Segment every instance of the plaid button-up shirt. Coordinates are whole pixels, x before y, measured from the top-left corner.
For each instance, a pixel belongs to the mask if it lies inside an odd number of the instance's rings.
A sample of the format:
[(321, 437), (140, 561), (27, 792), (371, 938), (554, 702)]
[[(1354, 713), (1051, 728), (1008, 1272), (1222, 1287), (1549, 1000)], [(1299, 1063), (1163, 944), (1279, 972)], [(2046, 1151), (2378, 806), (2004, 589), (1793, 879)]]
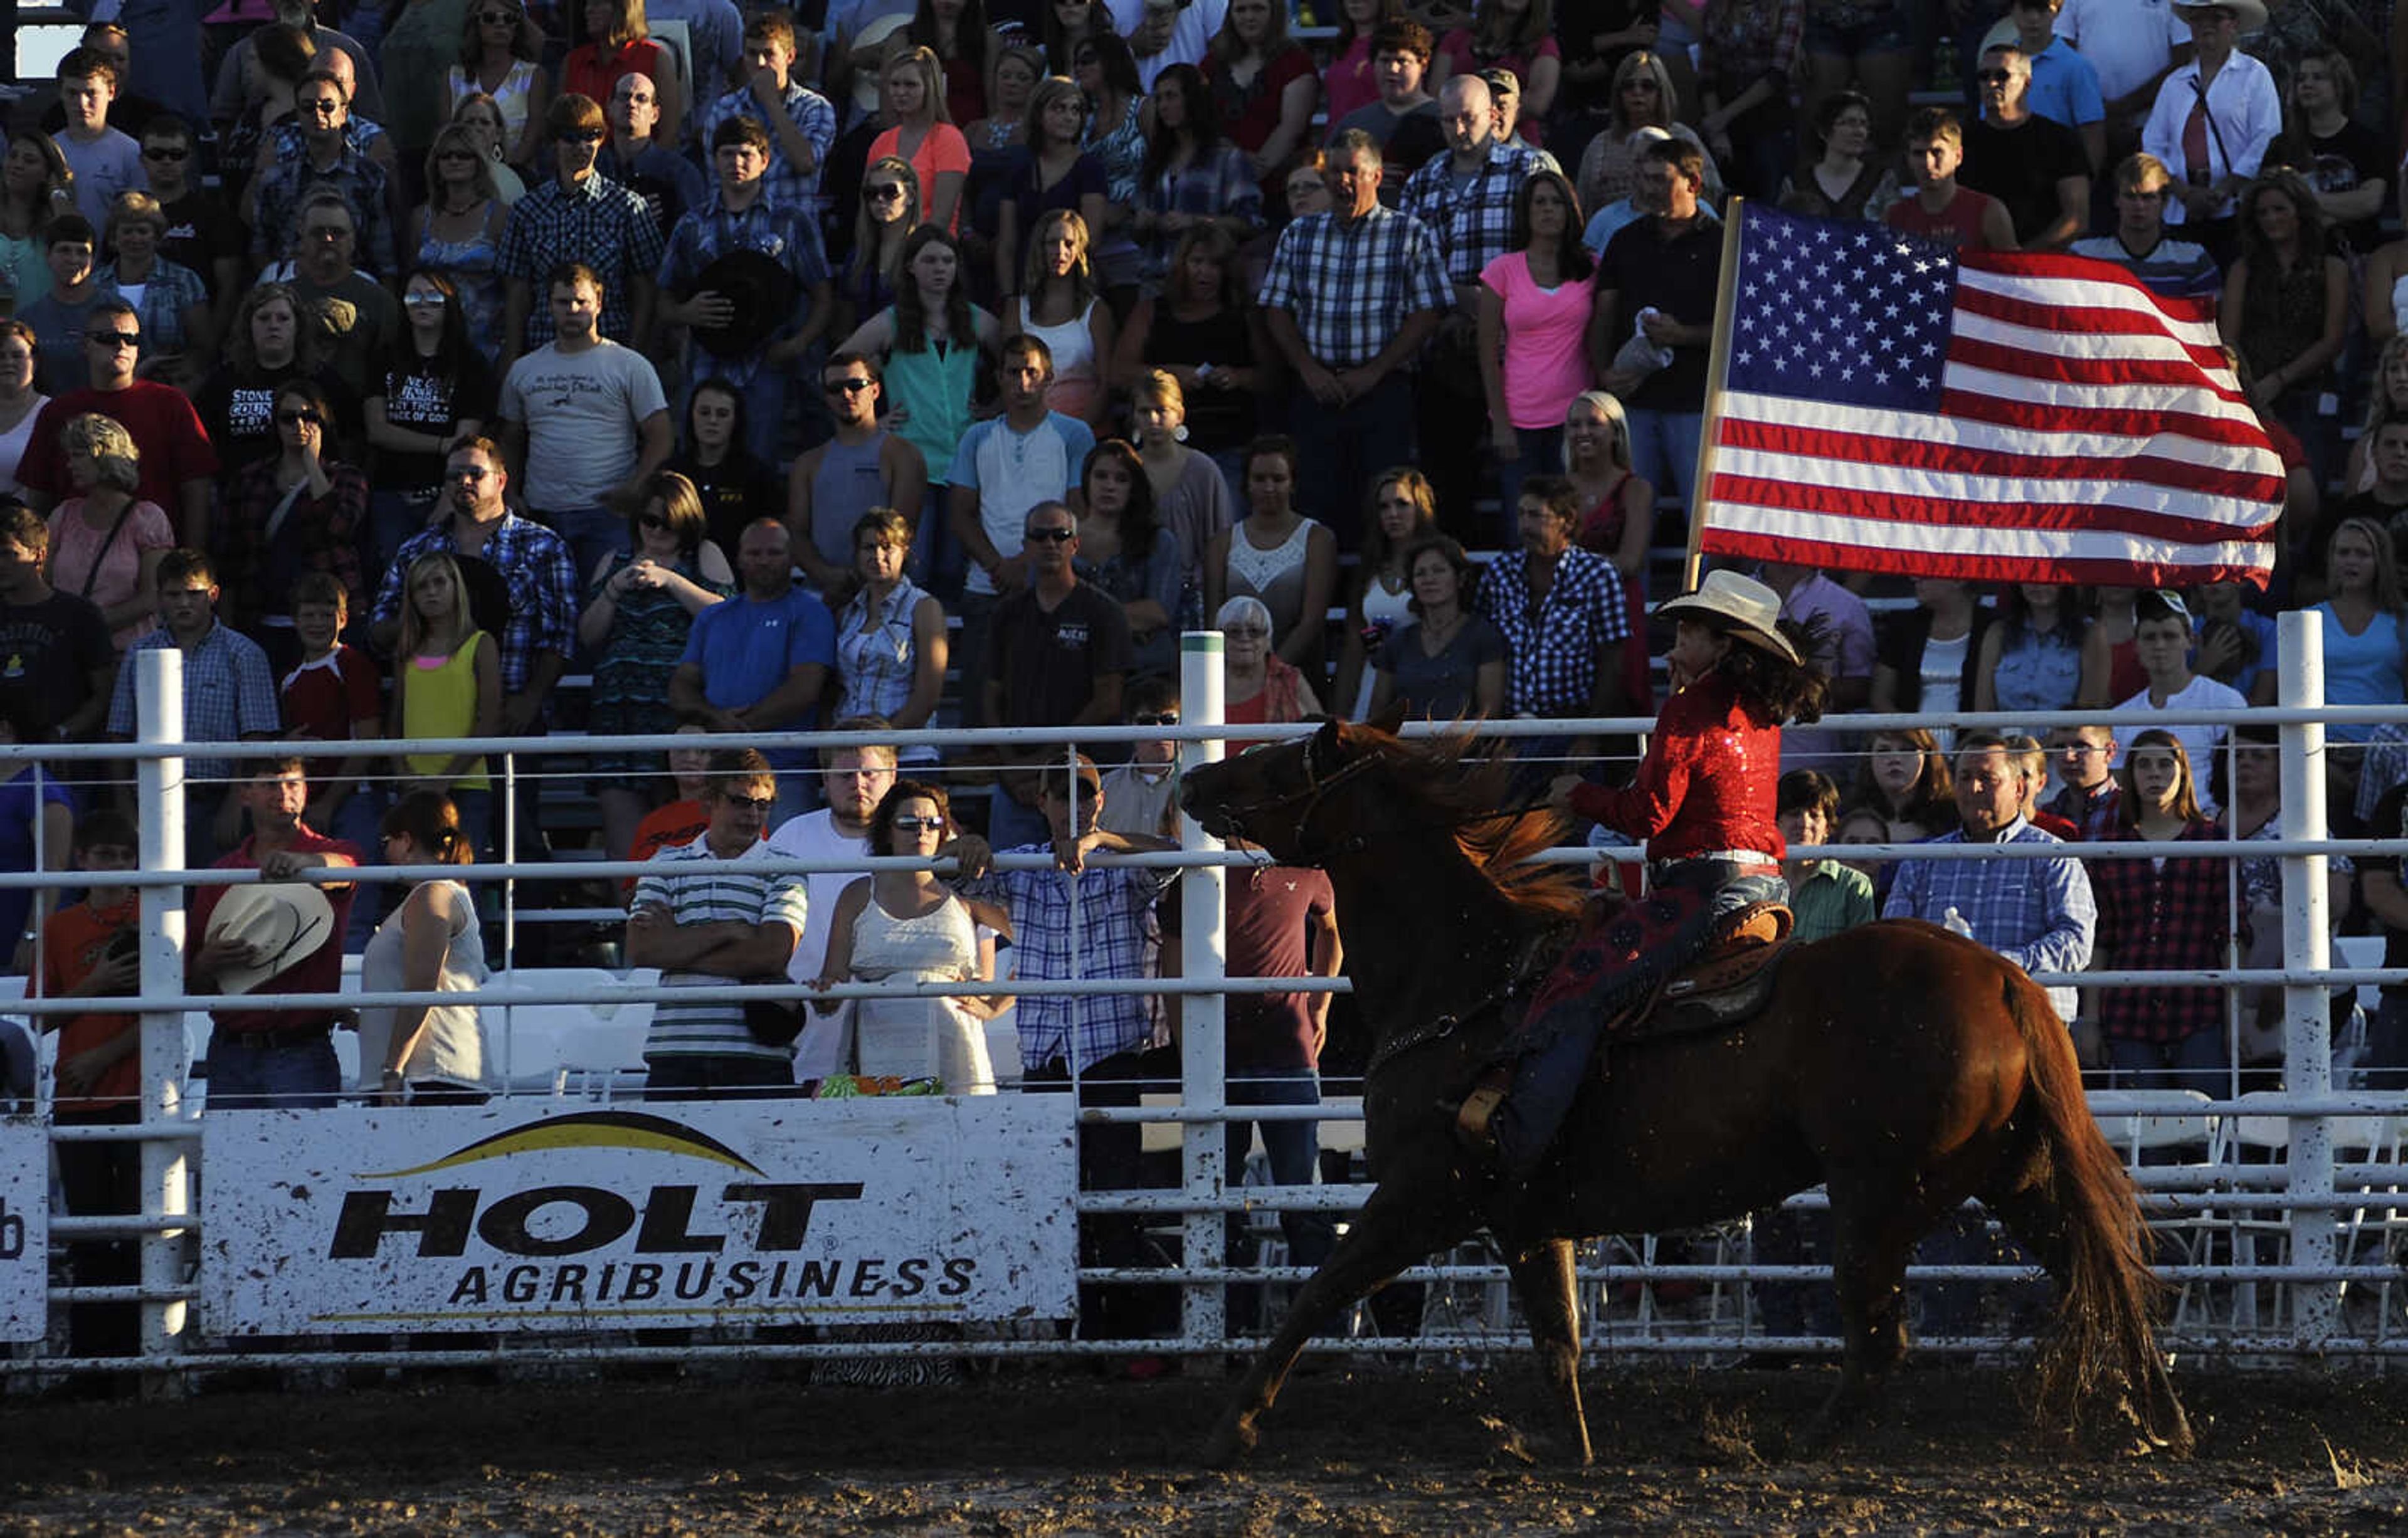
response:
[(816, 164), (808, 174), (798, 170), (788, 157), (783, 142), (746, 86), (721, 95), (709, 105), (698, 138), (707, 148), (719, 125), (738, 116), (753, 117), (770, 131), (770, 155), (765, 179), (769, 193), (781, 205), (800, 210), (806, 219), (815, 221), (823, 208), (820, 188), (822, 176), (838, 134), (838, 117), (830, 102), (807, 87), (791, 79), (781, 100), (811, 148)]
[(1458, 183), (1454, 175), (1452, 153), (1434, 156), (1406, 181), (1398, 211), (1421, 220), (1437, 237), (1449, 280), (1459, 287), (1476, 284), (1485, 264), (1510, 249), (1516, 197), (1526, 178), (1541, 164), (1536, 151), (1492, 141), (1484, 164), (1471, 178)]
[[(2214, 968), (2232, 964), (2227, 945), (2233, 935), (2229, 870), (2225, 860), (2202, 858), (2166, 858), (2161, 865), (2146, 859), (2098, 860), (2086, 865), (2098, 909), (2096, 944), (2105, 965), (2116, 970)], [(2221, 1031), (2225, 1022), (2224, 992), (2214, 986), (2159, 986), (2103, 990), (2098, 1004), (2101, 1033), (2110, 1038), (2156, 1043), (2175, 1041), (2204, 1031)], [(2179, 834), (2182, 841), (2219, 842), (2224, 836), (2213, 823), (2200, 818)]]
[[(523, 689), (538, 650), (551, 651), (564, 658), (574, 655), (578, 585), (568, 547), (553, 530), (508, 512), (486, 541), (479, 556), (501, 574), (509, 596), (509, 619), (500, 636), (502, 684), (507, 692)], [(381, 583), (371, 619), (378, 623), (395, 619), (400, 613), (406, 572), (418, 556), (434, 552), (459, 554), (459, 545), (448, 516), (403, 543)]]
[[(2070, 857), (2058, 859), (1980, 859), (1901, 862), (1883, 911), (1884, 919), (1913, 918), (1942, 925), (1952, 906), (1971, 929), (1974, 940), (2031, 973), (2073, 973), (2089, 965), (2099, 910), (2082, 861)], [(2018, 818), (2000, 837), (1999, 843), (2062, 842)], [(2076, 990), (2057, 987), (2047, 991), (2061, 1019), (2071, 1022), (2078, 1011)], [(1929, 841), (1936, 844), (1963, 844), (1964, 834), (1958, 831)]]
[(1311, 215), (1296, 221), (1282, 234), (1259, 295), (1260, 306), (1290, 312), (1309, 352), (1325, 366), (1337, 371), (1367, 364), (1391, 343), (1410, 313), (1452, 308), (1453, 296), (1438, 243), (1427, 225), (1410, 216), (1377, 206), (1350, 223), (1332, 213)]
[[(1178, 875), (1177, 869), (1091, 866), (1078, 876), (1078, 957), (1073, 961), (1070, 876), (1054, 870), (999, 870), (957, 887), (961, 894), (1007, 905), (1013, 922), (1012, 972), (1020, 980), (1135, 979), (1148, 976), (1153, 905)], [(1014, 1012), (1024, 1063), (1032, 1070), (1072, 1055), (1082, 1070), (1105, 1058), (1149, 1046), (1154, 1029), (1150, 999), (1139, 994), (1078, 997), (1029, 993), (1019, 998)], [(1049, 847), (1031, 844), (1013, 853), (1049, 854)]]
[(306, 156), (277, 164), (261, 176), (251, 243), (252, 260), (265, 266), (299, 253), (298, 219), (308, 193), (322, 187), (338, 192), (352, 215), (356, 235), (354, 264), (377, 277), (389, 278), (396, 274), (396, 249), (390, 210), (389, 178), (382, 167), (347, 146), (335, 166), (321, 171)]
[[(276, 683), (265, 652), (252, 641), (215, 620), (199, 644), (183, 654), (184, 739), (193, 742), (233, 742), (250, 735), (275, 735), (283, 729)], [(130, 737), (136, 728), (133, 653), (176, 647), (174, 635), (163, 627), (136, 639), (128, 649), (128, 662), (117, 673), (108, 716), (108, 730), (112, 735)], [(229, 780), (236, 774), (235, 760), (194, 757), (187, 760), (186, 770), (196, 780)]]
[(730, 211), (718, 197), (683, 214), (669, 236), (658, 273), (659, 287), (683, 294), (696, 287), (702, 271), (721, 256), (735, 250), (754, 250), (774, 259), (795, 278), (799, 289), (796, 310), (773, 321), (763, 317), (758, 349), (739, 357), (718, 357), (697, 345), (690, 349), (689, 368), (696, 381), (718, 374), (739, 385), (749, 383), (759, 371), (766, 349), (774, 341), (796, 332), (810, 313), (812, 289), (831, 278), (817, 226), (794, 204), (778, 202), (766, 188), (763, 195), (742, 212)]
[(628, 283), (631, 275), (650, 278), (661, 263), (666, 241), (645, 201), (631, 190), (597, 171), (574, 189), (565, 189), (556, 178), (531, 187), (511, 208), (496, 263), (502, 277), (525, 280), (536, 288), (527, 320), (523, 350), (532, 351), (553, 340), (555, 333), (544, 287), (552, 267), (563, 262), (580, 261), (597, 271), (604, 283), (600, 335), (622, 341), (631, 337)]
[(1622, 581), (1611, 560), (1573, 546), (1561, 552), (1544, 598), (1533, 600), (1527, 578), (1528, 553), (1516, 550), (1493, 562), (1480, 584), (1476, 605), (1503, 634), (1509, 651), (1508, 707), (1513, 714), (1547, 718), (1584, 715), (1596, 686), (1600, 647), (1629, 638)]

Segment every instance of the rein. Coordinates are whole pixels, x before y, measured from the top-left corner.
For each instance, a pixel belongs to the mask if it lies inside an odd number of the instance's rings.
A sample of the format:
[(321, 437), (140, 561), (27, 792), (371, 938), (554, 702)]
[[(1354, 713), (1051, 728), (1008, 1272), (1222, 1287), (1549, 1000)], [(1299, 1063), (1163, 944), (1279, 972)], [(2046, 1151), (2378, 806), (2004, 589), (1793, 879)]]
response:
[(1463, 1026), (1501, 1008), (1544, 973), (1541, 959), (1548, 952), (1559, 928), (1552, 926), (1526, 940), (1519, 959), (1501, 982), (1463, 1009), (1441, 1014), (1383, 1040), (1368, 1061), (1363, 1074), (1367, 1083), (1384, 1066), (1411, 1050), (1448, 1038)]

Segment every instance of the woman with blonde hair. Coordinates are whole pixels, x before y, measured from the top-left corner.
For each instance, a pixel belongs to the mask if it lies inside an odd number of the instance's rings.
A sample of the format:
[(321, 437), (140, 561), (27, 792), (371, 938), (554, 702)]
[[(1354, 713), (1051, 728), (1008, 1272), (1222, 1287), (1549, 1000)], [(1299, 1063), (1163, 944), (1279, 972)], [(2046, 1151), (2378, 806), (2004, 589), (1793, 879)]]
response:
[(169, 224), (159, 202), (148, 192), (128, 190), (113, 200), (104, 234), (104, 248), (115, 250), (114, 258), (94, 272), (95, 288), (115, 291), (134, 304), (142, 341), (141, 375), (183, 390), (190, 390), (206, 374), (214, 345), (208, 292), (201, 275), (159, 254)]
[[(2086, 862), (2098, 908), (2094, 965), (2110, 970), (2209, 969), (2234, 965), (2234, 926), (2230, 924), (2226, 863), (2203, 850), (2198, 857), (2099, 860)], [(2099, 1028), (2117, 1089), (2214, 1090), (2229, 1061), (2224, 993), (2212, 985), (2106, 988), (2098, 994)], [(2124, 764), (2114, 772), (2121, 784), (2117, 839), (2208, 843), (2225, 836), (2201, 812), (2187, 752), (2173, 733), (2153, 729), (2140, 732), (2126, 748)]]
[(1238, 512), (1225, 475), (1211, 458), (1187, 443), (1185, 395), (1175, 376), (1158, 368), (1140, 374), (1131, 391), (1136, 449), (1154, 491), (1156, 520), (1179, 548), (1184, 582), (1201, 592), (1205, 556), (1212, 542), (1232, 528)]
[[(1574, 542), (1612, 561), (1621, 579), (1632, 636), (1645, 635), (1647, 554), (1654, 529), (1656, 494), (1653, 484), (1634, 472), (1627, 416), (1617, 397), (1604, 391), (1587, 391), (1574, 397), (1564, 417), (1562, 457), (1565, 476), (1570, 480), (1584, 511)], [(1653, 686), (1645, 647), (1624, 647), (1625, 688), (1633, 707), (1643, 709), (1652, 698)]]
[(36, 130), (9, 135), (6, 156), (0, 156), (0, 278), (16, 311), (46, 295), (52, 285), (43, 231), (55, 215), (75, 210), (74, 172), (53, 139)]
[(57, 590), (79, 596), (96, 605), (121, 656), (131, 642), (155, 626), (155, 574), (166, 552), (177, 545), (174, 529), (164, 509), (138, 497), (140, 482), (139, 449), (127, 429), (110, 417), (89, 412), (71, 419), (61, 433), (64, 464), (75, 491), (49, 514), (48, 581)]
[(464, 12), (458, 61), (446, 73), (436, 122), (453, 122), (461, 107), (474, 95), (491, 100), (498, 117), (504, 158), (516, 164), (534, 165), (542, 143), (544, 120), (553, 88), (540, 63), (545, 40), (541, 30), (519, 0), (472, 0)]
[(496, 189), (496, 195), (505, 207), (514, 205), (525, 192), (525, 181), (509, 162), (507, 125), (499, 104), (490, 95), (474, 92), (460, 100), (449, 122), (466, 131)]
[[(1606, 127), (1590, 141), (1576, 168), (1574, 185), (1581, 206), (1594, 213), (1630, 196), (1636, 182), (1640, 140), (1635, 137), (1642, 128), (1656, 127), (1694, 144), (1705, 154), (1705, 148), (1693, 130), (1679, 121), (1681, 107), (1670, 69), (1662, 56), (1644, 48), (1625, 57), (1615, 69), (1611, 82)], [(1718, 188), (1712, 154), (1707, 154), (1711, 193)]]
[(423, 162), (428, 200), (411, 212), (406, 235), (405, 264), (443, 275), (455, 292), (471, 344), (490, 362), (498, 356), (504, 305), (504, 283), (499, 269), (500, 246), (509, 210), (501, 200), (492, 164), (468, 128), (454, 122), (438, 130)]
[(644, 0), (584, 0), (582, 10), (588, 41), (570, 51), (561, 66), (561, 93), (584, 94), (599, 105), (610, 102), (618, 78), (629, 74), (644, 74), (654, 83), (660, 117), (653, 135), (658, 142), (673, 146), (681, 141), (683, 106), (674, 61), (667, 47), (651, 38)]
[(1002, 323), (1005, 337), (1025, 334), (1044, 341), (1054, 359), (1054, 375), (1046, 394), (1050, 409), (1082, 420), (1099, 434), (1106, 429), (1108, 399), (1102, 377), (1104, 361), (1112, 356), (1114, 335), (1111, 308), (1102, 302), (1090, 260), (1090, 230), (1080, 214), (1057, 208), (1039, 216), (1029, 243), (1021, 293), (1007, 303)]
[[(2408, 665), (2408, 611), (2404, 611), (2394, 542), (2382, 524), (2368, 517), (2344, 519), (2328, 536), (2325, 560), (2328, 597), (2311, 610), (2322, 622), (2326, 700), (2335, 705), (2408, 705), (2408, 680), (2403, 680), (2403, 667)], [(2375, 731), (2372, 724), (2328, 725), (2327, 735), (2337, 742), (2364, 744)]]
[(17, 471), (26, 452), (41, 409), (50, 398), (35, 387), (35, 366), (37, 340), (31, 327), (15, 319), (0, 319), (0, 492), (18, 493)]
[(925, 221), (958, 234), (963, 192), (970, 165), (969, 144), (949, 117), (943, 66), (934, 50), (922, 46), (898, 50), (889, 54), (882, 73), (882, 102), (893, 125), (872, 141), (867, 154), (872, 163), (891, 157), (908, 161), (923, 191)]

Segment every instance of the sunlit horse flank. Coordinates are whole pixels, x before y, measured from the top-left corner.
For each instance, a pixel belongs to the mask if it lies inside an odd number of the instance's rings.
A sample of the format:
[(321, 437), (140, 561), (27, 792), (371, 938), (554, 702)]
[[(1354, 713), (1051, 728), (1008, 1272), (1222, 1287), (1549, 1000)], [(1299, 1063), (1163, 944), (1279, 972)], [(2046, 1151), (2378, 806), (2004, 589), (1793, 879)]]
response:
[(1837, 1385), (1799, 1440), (1820, 1446), (1856, 1417), (1905, 1350), (1902, 1275), (1915, 1243), (1968, 1197), (1975, 1197), (2042, 1261), (2060, 1287), (2057, 1314), (2039, 1356), (2034, 1410), (2043, 1432), (2067, 1437), (2101, 1407), (2143, 1445), (2187, 1452), (2192, 1435), (2153, 1338), (2154, 1280), (2133, 1182), (2088, 1114), (2070, 1038), (2042, 990), (2017, 968), (1975, 944), (1917, 921), (1879, 922), (1791, 952), (1765, 1012), (1734, 1030), (1616, 1047), (1609, 1079), (1584, 1088), (1555, 1153), (1526, 1184), (1486, 1176), (1462, 1153), (1440, 1102), (1463, 1091), (1498, 1033), (1493, 1001), (1570, 929), (1583, 895), (1576, 871), (1521, 863), (1561, 832), (1552, 814), (1505, 815), (1505, 767), (1464, 762), (1465, 739), (1402, 742), (1387, 728), (1329, 722), (1315, 735), (1248, 752), (1187, 775), (1182, 803), (1214, 834), (1243, 833), (1282, 862), (1326, 868), (1336, 890), (1348, 970), (1374, 1048), (1364, 1105), (1374, 1193), (1239, 1388), (1207, 1450), (1216, 1463), (1242, 1455), (1308, 1338), (1400, 1271), (1485, 1229), (1501, 1253), (1584, 1463), (1592, 1454), (1580, 1398), (1572, 1242), (1588, 1236), (1687, 1229), (1758, 1210), (1819, 1182), (1828, 1186), (1845, 1353)]

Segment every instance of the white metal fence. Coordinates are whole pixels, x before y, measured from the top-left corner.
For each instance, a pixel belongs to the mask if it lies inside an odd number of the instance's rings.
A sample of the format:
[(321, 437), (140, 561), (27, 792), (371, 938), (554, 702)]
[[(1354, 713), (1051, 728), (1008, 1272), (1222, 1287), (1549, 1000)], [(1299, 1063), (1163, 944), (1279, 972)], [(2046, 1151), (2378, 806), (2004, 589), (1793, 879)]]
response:
[[(2092, 1108), (2144, 1189), (2172, 1300), (2169, 1338), (2178, 1349), (2249, 1355), (2311, 1352), (2389, 1357), (2408, 1348), (2408, 1289), (2396, 1262), (2408, 1229), (2408, 1097), (2356, 1091), (2333, 1077), (2329, 990), (2408, 981), (2408, 972), (2331, 963), (2324, 858), (2401, 859), (2408, 841), (2323, 837), (2322, 722), (2408, 719), (2408, 712), (2322, 707), (2315, 630), (2286, 617), (2284, 706), (2195, 718), (2281, 727), (2283, 837), (2242, 846), (2126, 844), (2083, 847), (2084, 858), (2275, 857), (2284, 867), (2282, 965), (2189, 972), (2097, 972), (2039, 980), (2086, 989), (2184, 983), (2283, 990), (2286, 1028), (2278, 1089), (2250, 1089), (2240, 1077), (2173, 1092), (2094, 1089)], [(1158, 1242), (1161, 1264), (1082, 1268), (1082, 1283), (1177, 1289), (1176, 1332), (1152, 1341), (992, 1338), (905, 1346), (746, 1338), (647, 1347), (627, 1337), (535, 1338), (412, 1357), (428, 1364), (507, 1357), (811, 1357), (859, 1353), (998, 1355), (1217, 1351), (1255, 1332), (1261, 1318), (1227, 1317), (1230, 1286), (1271, 1300), (1302, 1274), (1287, 1265), (1276, 1215), (1301, 1208), (1344, 1214), (1362, 1200), (1359, 1105), (1340, 1085), (1321, 1107), (1228, 1106), (1218, 1004), (1226, 992), (1344, 990), (1344, 980), (1231, 980), (1222, 976), (1222, 868), (1238, 862), (1189, 823), (1183, 853), (1125, 859), (1183, 867), (1184, 976), (1155, 981), (1025, 980), (910, 991), (1182, 994), (1187, 1001), (1177, 1087), (1132, 1106), (1088, 1106), (1086, 1123), (1140, 1122), (1155, 1159), (1179, 1158), (1174, 1186), (1081, 1191), (1082, 1216), (1134, 1215)], [(138, 1303), (146, 1366), (247, 1360), (192, 1318), (195, 1110), (188, 1069), (212, 997), (184, 991), (181, 846), (182, 752), (172, 653), (151, 653), (139, 678), (145, 743), (127, 753), (138, 762), (142, 870), (75, 876), (75, 885), (139, 889), (142, 951), (141, 1018), (144, 1098), (136, 1125), (50, 1127), (54, 1143), (132, 1139), (143, 1148), (140, 1216), (53, 1215), (49, 1230), (57, 1245), (132, 1234), (142, 1242), (139, 1285), (94, 1288), (60, 1270), (50, 1291), (55, 1320), (73, 1303)], [(1742, 1218), (1688, 1234), (1602, 1238), (1585, 1248), (1581, 1281), (1592, 1349), (1652, 1353), (1832, 1350), (1822, 1310), (1798, 1294), (1828, 1285), (1810, 1232), (1823, 1203), (1813, 1190), (1791, 1200), (1778, 1223)], [(629, 1097), (640, 1080), (637, 1020), (659, 999), (694, 993), (601, 972), (523, 972), (510, 967), (480, 997), (494, 1016), (507, 1094), (606, 1101)], [(1385, 1346), (1459, 1355), (1506, 1345), (1514, 1326), (1500, 1268), (1471, 1248), (1407, 1274), (1420, 1303), (1352, 1327)], [(1916, 1266), (1911, 1283), (1984, 1282), (1978, 1329), (1925, 1346), (1984, 1350), (2029, 1325), (2028, 1270), (2013, 1262)], [(1320, 1120), (1324, 1177), (1312, 1186), (1270, 1187), (1259, 1158), (1226, 1166), (1223, 1122)], [(1178, 737), (1188, 763), (1220, 754), (1218, 636), (1190, 637), (1185, 727), (1085, 730), (1082, 743)], [(476, 867), (370, 867), (352, 874), (369, 885), (459, 875), (500, 887), (507, 937), (520, 882), (618, 878), (638, 865), (513, 862)], [(521, 752), (560, 757), (598, 747), (666, 748), (671, 740), (548, 738), (473, 745), (498, 760), (505, 784)], [(0, 1360), (8, 1375), (124, 1368), (125, 1360), (65, 1357), (55, 1323), (49, 1342)], [(1892, 846), (1819, 851), (1856, 858), (2033, 858), (2048, 847)], [(250, 998), (265, 1009), (462, 1002), (462, 994), (368, 993)], [(194, 745), (212, 757), (337, 756), (346, 744)], [(1042, 739), (1041, 733), (933, 732), (896, 735), (969, 751)], [(331, 1349), (275, 1355), (283, 1366), (393, 1360), (386, 1353)], [(2005, 715), (1952, 718), (1944, 724), (2040, 731), (2070, 720)], [(26, 999), (5, 1009), (32, 1020), (92, 1008), (93, 1001)], [(865, 738), (825, 733), (763, 738), (764, 746), (862, 746)], [(1497, 723), (1505, 737), (1562, 731), (1560, 722)], [(1922, 723), (1912, 718), (1860, 717), (1851, 729)], [(0, 876), (0, 887), (43, 884), (34, 874)], [(1547, 858), (1588, 862), (1597, 850), (1562, 849)], [(746, 990), (755, 996), (802, 997), (792, 987)], [(1233, 1234), (1254, 1257), (1240, 1264), (1226, 1251)], [(896, 991), (853, 985), (840, 997)], [(2136, 726), (2137, 717), (2080, 718)]]

